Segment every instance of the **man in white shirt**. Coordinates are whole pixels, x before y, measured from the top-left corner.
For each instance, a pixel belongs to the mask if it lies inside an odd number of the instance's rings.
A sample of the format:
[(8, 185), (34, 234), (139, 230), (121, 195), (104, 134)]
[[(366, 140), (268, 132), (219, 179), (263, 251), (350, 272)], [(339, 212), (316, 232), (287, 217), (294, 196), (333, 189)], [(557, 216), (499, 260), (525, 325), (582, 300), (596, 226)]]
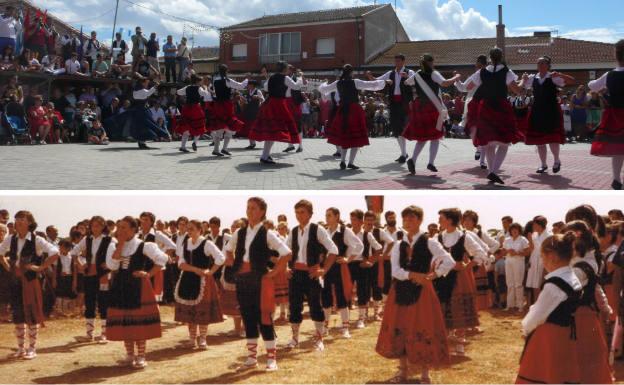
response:
[[(209, 219), (210, 234), (206, 237), (210, 240), (222, 251), (226, 248), (225, 247), (230, 240), (232, 235), (226, 233), (222, 233), (220, 228), (221, 224), (221, 219), (215, 216)], [(215, 280), (219, 281), (222, 275), (222, 267), (214, 274)]]
[(390, 254), (394, 245), (395, 241), (387, 232), (375, 226), (377, 219), (375, 213), (371, 211), (367, 211), (364, 216), (364, 231), (372, 233), (376, 241), (382, 246), (382, 250), (379, 254), (377, 259), (372, 261), (374, 265), (368, 270), (370, 286), (369, 301), (372, 297), (373, 313), (370, 320), (374, 321), (381, 321), (382, 319), (379, 312), (382, 304), (383, 296), (384, 279), (385, 271), (384, 261), (390, 258)]
[(155, 100), (150, 108), (150, 113), (153, 120), (161, 127), (166, 128), (166, 118), (164, 110), (161, 108), (159, 100)]
[(78, 57), (77, 53), (71, 53), (71, 58), (66, 61), (65, 64), (65, 73), (68, 75), (87, 76), (87, 75), (81, 72), (81, 67), (80, 63), (77, 58), (79, 58)]
[(12, 46), (15, 50), (17, 31), (21, 28), (19, 20), (18, 20), (16, 11), (13, 6), (7, 6), (3, 15), (0, 15), (0, 53), (4, 52), (5, 47)]
[[(166, 253), (169, 257), (168, 263), (170, 263), (175, 255), (176, 245), (169, 237), (162, 232), (154, 229), (154, 224), (156, 219), (154, 214), (150, 212), (143, 212), (140, 216), (140, 221), (139, 238), (146, 242), (153, 242), (157, 244), (160, 250)], [(167, 268), (164, 265), (163, 269), (152, 278), (153, 288), (158, 302), (162, 302), (164, 282), (164, 274), (163, 270)]]
[[(387, 211), (384, 215), (385, 220), (386, 224), (385, 232), (393, 239), (394, 243), (393, 248), (397, 245), (402, 238), (404, 234), (403, 229), (397, 226), (397, 222), (396, 213), (393, 211)], [(391, 259), (390, 255), (384, 258), (384, 285), (382, 291), (384, 296), (388, 296), (392, 281), (391, 264)], [(393, 252), (391, 248), (390, 253)]]
[(327, 231), (322, 227), (310, 222), (313, 214), (313, 208), (312, 203), (306, 200), (301, 200), (295, 206), (295, 213), (299, 225), (291, 230), (288, 240), (288, 245), (293, 255), (289, 265), (292, 272), (289, 288), (289, 319), (292, 329), (292, 338), (288, 345), (290, 349), (297, 347), (299, 343), (299, 331), (303, 318), (303, 304), (306, 298), (310, 309), (310, 317), (314, 322), (316, 330), (314, 344), (316, 351), (324, 351), (323, 339), (325, 315), (321, 303), (322, 280), (326, 272), (321, 266), (323, 254), (327, 258), (336, 258), (338, 250)]

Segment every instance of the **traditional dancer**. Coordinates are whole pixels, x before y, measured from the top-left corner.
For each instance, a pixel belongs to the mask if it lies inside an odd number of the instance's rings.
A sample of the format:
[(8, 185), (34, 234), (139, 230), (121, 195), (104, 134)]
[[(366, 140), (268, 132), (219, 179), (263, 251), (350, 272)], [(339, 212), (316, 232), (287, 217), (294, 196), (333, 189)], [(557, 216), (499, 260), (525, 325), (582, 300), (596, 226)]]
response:
[(182, 135), (181, 144), (179, 151), (187, 153), (189, 152), (186, 146), (189, 137), (193, 137), (192, 147), (193, 151), (197, 152), (197, 146), (200, 138), (206, 131), (206, 116), (202, 105), (202, 101), (211, 98), (211, 93), (203, 87), (203, 78), (192, 74), (190, 81), (191, 85), (182, 88), (177, 91), (177, 95), (181, 96), (185, 96), (185, 101), (181, 111), (181, 116), (178, 120), (176, 126), (176, 131)]
[(220, 305), (218, 288), (215, 281), (214, 274), (225, 261), (225, 257), (217, 246), (211, 241), (201, 236), (202, 228), (201, 221), (191, 220), (188, 225), (188, 236), (176, 253), (182, 256), (177, 264), (182, 272), (176, 286), (175, 295), (176, 304), (175, 311), (175, 321), (187, 323), (189, 331), (189, 341), (187, 347), (192, 349), (197, 346), (203, 350), (207, 349), (207, 339), (208, 325), (223, 322), (223, 316)]
[(582, 285), (569, 265), (574, 253), (575, 236), (572, 231), (565, 234), (551, 235), (541, 243), (540, 248), (543, 265), (547, 272), (542, 290), (535, 304), (531, 306), (528, 313), (522, 321), (522, 333), (526, 340), (524, 349), (520, 361), (520, 367), (515, 383), (581, 383), (580, 369), (585, 363), (579, 359), (576, 337), (578, 330), (574, 315), (581, 299)]
[(181, 272), (178, 266), (179, 261), (182, 256), (176, 253), (179, 250), (188, 237), (187, 228), (189, 219), (185, 216), (180, 216), (175, 222), (175, 229), (172, 233), (171, 238), (175, 245), (176, 254), (170, 257), (163, 273), (163, 303), (170, 304), (175, 302), (175, 288), (179, 279)]
[(575, 82), (573, 77), (556, 72), (551, 72), (552, 64), (552, 59), (546, 55), (538, 59), (537, 69), (538, 73), (534, 75), (524, 74), (519, 86), (528, 89), (533, 89), (534, 101), (531, 107), (528, 120), (528, 126), (525, 143), (529, 145), (537, 145), (541, 165), (536, 172), (542, 174), (548, 170), (547, 161), (547, 145), (549, 146), (554, 158), (553, 173), (557, 173), (561, 170), (560, 147), (566, 140), (563, 119), (563, 114), (558, 97), (558, 89), (571, 85)]
[(512, 108), (507, 98), (508, 94), (508, 88), (519, 94), (523, 91), (516, 83), (517, 77), (503, 62), (503, 53), (501, 49), (495, 48), (490, 51), (490, 59), (492, 64), (475, 73), (467, 80), (466, 85), (468, 91), (478, 87), (482, 87), (482, 98), (479, 102), (475, 119), (476, 134), (473, 140), (475, 146), (485, 146), (489, 173), (487, 177), (492, 183), (505, 184), (498, 174), (508, 151), (509, 145), (517, 143), (524, 140), (524, 135), (518, 130)]
[(440, 140), (444, 135), (443, 123), (449, 118), (447, 109), (440, 97), (440, 87), (448, 87), (454, 84), (460, 77), (459, 73), (447, 81), (439, 72), (434, 70), (434, 57), (426, 53), (421, 60), (421, 69), (408, 78), (404, 83), (409, 86), (415, 86), (417, 97), (411, 104), (409, 122), (401, 137), (411, 141), (416, 141), (416, 145), (412, 156), (407, 162), (408, 169), (413, 176), (416, 172), (416, 161), (428, 141), (430, 145), (429, 162), (426, 168), (432, 172), (437, 172), (435, 161), (439, 148)]
[[(10, 282), (12, 321), (15, 326), (15, 334), (17, 338), (17, 350), (13, 357), (29, 360), (36, 358), (36, 346), (39, 328), (44, 322), (43, 299), (41, 283), (39, 275), (45, 271), (57, 261), (59, 252), (58, 248), (40, 236), (35, 235), (37, 224), (33, 215), (28, 211), (17, 211), (14, 217), (14, 226), (15, 234), (7, 236), (0, 245), (0, 261), (5, 270), (11, 273)], [(25, 348), (25, 336), (28, 327), (29, 347)]]
[[(377, 91), (382, 90), (385, 86), (384, 80), (368, 81), (364, 81), (357, 79), (353, 79), (353, 67), (347, 63), (343, 68), (340, 79), (330, 84), (324, 83), (319, 87), (319, 91), (323, 94), (330, 94), (334, 92), (338, 92), (341, 101), (334, 118), (327, 128), (326, 133), (329, 143), (338, 146), (341, 152), (341, 160), (340, 167), (343, 171), (347, 168), (356, 170), (360, 168), (353, 164), (358, 151), (362, 147), (369, 145), (368, 132), (365, 113), (359, 104), (359, 91)], [(349, 164), (346, 163), (347, 152), (350, 148)]]
[(131, 137), (137, 141), (139, 149), (145, 150), (150, 149), (145, 142), (149, 140), (155, 140), (159, 138), (170, 138), (169, 133), (158, 125), (153, 119), (149, 111), (148, 100), (157, 90), (158, 82), (149, 89), (149, 79), (138, 79), (133, 92), (133, 97), (132, 108), (121, 114), (116, 119), (118, 127), (124, 128), (128, 122), (130, 128), (129, 133)]
[(547, 228), (548, 221), (545, 217), (540, 215), (533, 218), (533, 229), (531, 247), (531, 252), (529, 262), (529, 266), (527, 274), (525, 287), (531, 291), (529, 301), (529, 305), (533, 304), (537, 299), (539, 295), (541, 287), (543, 286), (544, 274), (544, 267), (541, 258), (541, 246), (545, 239), (551, 236), (553, 234)]
[[(215, 216), (210, 218), (208, 222), (209, 228), (209, 234), (205, 237), (214, 243), (220, 251), (224, 252), (224, 248), (231, 238), (230, 234), (221, 232), (221, 219)], [(218, 286), (220, 285), (220, 281), (223, 273), (223, 266), (221, 266), (214, 272), (214, 278)]]
[[(287, 104), (291, 113), (297, 124), (297, 128), (299, 141), (296, 143), (300, 144), (295, 152), (299, 153), (303, 151), (302, 129), (302, 104), (306, 101), (301, 90), (289, 88), (286, 92), (286, 96)], [(303, 79), (303, 73), (288, 63), (288, 70), (287, 75), (291, 78), (293, 82), (297, 83), (298, 79)], [(283, 152), (287, 153), (295, 150), (293, 143), (289, 143), (289, 145)]]
[(603, 230), (599, 229), (597, 233), (600, 243), (600, 251), (604, 258), (600, 271), (599, 277), (599, 282), (603, 288), (609, 305), (614, 311), (604, 322), (605, 330), (607, 341), (610, 345), (609, 364), (613, 366), (615, 357), (621, 353), (621, 345), (619, 336), (615, 334), (616, 327), (620, 322), (619, 318), (620, 296), (622, 285), (622, 255), (617, 252), (620, 247), (621, 238), (620, 234), (623, 229), (620, 222), (605, 225)]
[(429, 368), (439, 368), (450, 364), (450, 360), (446, 326), (440, 304), (431, 280), (448, 275), (455, 266), (455, 261), (436, 239), (420, 231), (424, 214), (421, 208), (414, 206), (409, 206), (402, 211), (404, 232), (392, 252), (392, 269), (393, 283), (386, 304), (383, 319), (376, 346), (377, 353), (386, 358), (399, 360), (399, 370), (392, 383), (408, 383), (409, 367), (419, 367), (422, 372), (420, 383), (431, 383)]
[(270, 77), (265, 86), (265, 91), (267, 91), (269, 96), (269, 101), (261, 106), (258, 116), (249, 134), (249, 139), (264, 142), (263, 152), (259, 161), (264, 164), (276, 164), (270, 155), (272, 147), (275, 141), (295, 144), (301, 141), (298, 132), (298, 125), (289, 108), (286, 98), (287, 91), (292, 89), (296, 90), (300, 90), (303, 85), (303, 78), (299, 78), (296, 84), (287, 74), (288, 67), (285, 62), (279, 61), (276, 66), (276, 73)]
[[(153, 242), (157, 244), (159, 248), (169, 256), (168, 261), (175, 256), (176, 246), (174, 242), (166, 235), (162, 232), (154, 229), (154, 225), (156, 218), (154, 214), (150, 212), (144, 212), (139, 215), (140, 225), (139, 238), (146, 242)], [(158, 302), (162, 302), (164, 283), (164, 268), (166, 268), (166, 263), (162, 269), (155, 274), (152, 275), (151, 279), (154, 292)], [(151, 262), (147, 260), (148, 270), (151, 270)]]
[(373, 211), (367, 211), (364, 215), (364, 231), (371, 233), (375, 239), (382, 247), (377, 259), (372, 260), (373, 266), (368, 270), (369, 276), (368, 280), (370, 283), (369, 287), (370, 291), (366, 294), (369, 300), (369, 303), (372, 298), (373, 315), (369, 318), (367, 313), (367, 319), (374, 321), (381, 321), (380, 311), (382, 310), (383, 293), (385, 269), (384, 261), (390, 258), (390, 254), (396, 241), (386, 232), (376, 226), (377, 217)]
[(356, 329), (362, 329), (366, 326), (365, 322), (368, 317), (368, 303), (370, 299), (371, 293), (370, 271), (382, 250), (382, 245), (379, 244), (371, 232), (364, 230), (364, 212), (358, 209), (351, 212), (350, 217), (353, 232), (363, 244), (362, 254), (350, 255), (348, 261), (352, 282), (356, 283), (357, 297), (357, 303), (359, 312), (359, 316), (356, 325)]
[[(237, 90), (245, 90), (248, 83), (247, 79), (240, 83), (233, 80), (228, 77), (228, 68), (225, 64), (221, 64), (218, 69), (218, 73), (213, 77), (213, 85), (215, 92), (215, 98), (212, 106), (210, 118), (209, 131), (211, 132), (214, 143), (213, 155), (220, 157), (225, 155), (232, 156), (228, 150), (228, 146), (233, 134), (239, 131), (244, 127), (244, 123), (235, 116), (234, 104), (232, 98), (232, 89)], [(222, 150), (218, 151), (222, 137), (224, 141)]]
[[(244, 105), (243, 118), (244, 116), (244, 129), (239, 134), (239, 136), (249, 137), (249, 132), (255, 121), (258, 115), (260, 107), (265, 100), (263, 93), (258, 87), (258, 82), (255, 80), (249, 80), (246, 92), (242, 98)], [(256, 148), (256, 142), (249, 138), (249, 145), (244, 149), (251, 150)]]
[(340, 211), (333, 207), (326, 210), (325, 216), (328, 230), (332, 240), (337, 247), (338, 251), (336, 258), (326, 258), (323, 267), (326, 272), (324, 279), (324, 285), (322, 289), (322, 304), (325, 315), (325, 325), (326, 333), (328, 333), (329, 322), (335, 298), (335, 306), (339, 313), (342, 321), (341, 334), (343, 338), (352, 338), (349, 329), (350, 320), (348, 307), (352, 294), (352, 282), (349, 270), (348, 261), (350, 258), (354, 259), (363, 252), (364, 245), (360, 239), (354, 234), (352, 230), (341, 224), (340, 217)]
[[(105, 218), (99, 216), (93, 216), (89, 222), (89, 235), (83, 238), (73, 249), (70, 254), (77, 259), (81, 271), (84, 273), (83, 282), (85, 297), (85, 309), (84, 316), (86, 320), (86, 341), (90, 342), (94, 339), (103, 344), (107, 343), (106, 331), (107, 313), (109, 298), (109, 288), (110, 272), (106, 266), (106, 261), (115, 250), (115, 242), (108, 234)], [(94, 337), (96, 306), (99, 313), (101, 328), (100, 336)]]
[(139, 225), (133, 217), (126, 216), (118, 224), (116, 232), (117, 243), (114, 253), (108, 258), (106, 263), (108, 268), (115, 272), (111, 285), (110, 299), (107, 317), (107, 338), (112, 341), (124, 341), (127, 357), (119, 362), (123, 365), (130, 365), (138, 369), (146, 368), (147, 364), (145, 357), (147, 340), (161, 337), (160, 314), (150, 277), (159, 272), (166, 264), (168, 257), (155, 243), (142, 241), (138, 236)]
[(447, 328), (453, 333), (456, 338), (455, 353), (462, 357), (465, 353), (464, 347), (466, 343), (464, 330), (479, 327), (479, 322), (476, 304), (476, 289), (472, 266), (486, 263), (488, 259), (487, 253), (473, 237), (465, 231), (461, 231), (458, 229), (462, 216), (460, 209), (451, 208), (440, 210), (439, 215), (439, 228), (444, 229), (438, 236), (438, 242), (449, 252), (456, 263), (453, 271), (446, 277), (438, 281), (438, 294), (443, 305)]
[[(397, 139), (401, 153), (400, 157), (395, 161), (401, 164), (405, 163), (408, 157), (406, 145), (406, 140), (402, 135), (408, 122), (409, 110), (409, 106), (413, 99), (413, 93), (412, 88), (405, 84), (406, 80), (414, 75), (414, 71), (406, 69), (405, 64), (406, 57), (402, 54), (395, 55), (395, 69), (386, 73), (380, 77), (376, 78), (378, 80), (384, 80), (389, 85), (388, 92), (391, 131), (393, 135)], [(368, 73), (370, 80), (373, 80), (372, 75)]]
[(597, 156), (610, 157), (612, 161), (613, 180), (612, 187), (615, 190), (622, 190), (623, 186), (622, 181), (622, 170), (624, 163), (624, 60), (624, 40), (620, 40), (615, 47), (615, 55), (618, 62), (618, 67), (614, 70), (607, 73), (599, 79), (589, 83), (589, 87), (591, 91), (596, 92), (608, 91), (608, 106), (603, 113), (601, 122), (595, 135), (592, 145), (591, 154)]
[[(400, 227), (397, 226), (396, 212), (392, 211), (387, 211), (384, 216), (386, 222), (386, 226), (385, 231), (393, 240), (397, 245), (399, 240), (403, 238), (404, 232)], [(384, 284), (382, 292), (384, 296), (388, 296), (392, 281), (391, 262), (391, 255), (387, 255), (389, 256), (384, 257)]]
[[(273, 232), (267, 230), (262, 224), (266, 217), (267, 204), (262, 198), (252, 197), (247, 201), (247, 215), (248, 225), (240, 228), (233, 235), (225, 250), (227, 256), (226, 265), (231, 267), (229, 271), (235, 278), (237, 296), (246, 332), (248, 357), (239, 370), (249, 370), (257, 367), (257, 351), (259, 334), (261, 334), (267, 350), (267, 360), (266, 371), (273, 371), (278, 369), (276, 355), (275, 333), (272, 318), (272, 314), (275, 309), (272, 277), (278, 272), (284, 270), (291, 256), (291, 251), (285, 243)], [(269, 270), (270, 250), (277, 251), (279, 255), (277, 263), (273, 269)]]
[(322, 289), (320, 280), (327, 272), (321, 267), (323, 254), (326, 258), (335, 260), (339, 252), (326, 229), (314, 223), (310, 223), (313, 213), (312, 203), (306, 200), (300, 200), (295, 206), (295, 213), (299, 225), (292, 230), (288, 240), (288, 245), (292, 251), (292, 258), (289, 263), (292, 274), (289, 287), (289, 319), (292, 330), (292, 338), (287, 347), (292, 349), (298, 346), (300, 326), (303, 318), (304, 299), (309, 304), (310, 316), (315, 325), (316, 333), (314, 339), (314, 346), (317, 351), (324, 351), (323, 339), (325, 320), (325, 316), (321, 302), (321, 293)]
[(75, 260), (70, 253), (74, 246), (69, 239), (63, 239), (58, 243), (59, 253), (59, 260), (56, 267), (56, 288), (55, 290), (57, 309), (60, 314), (65, 317), (70, 315), (69, 310), (72, 306), (72, 304), (77, 297), (77, 270)]

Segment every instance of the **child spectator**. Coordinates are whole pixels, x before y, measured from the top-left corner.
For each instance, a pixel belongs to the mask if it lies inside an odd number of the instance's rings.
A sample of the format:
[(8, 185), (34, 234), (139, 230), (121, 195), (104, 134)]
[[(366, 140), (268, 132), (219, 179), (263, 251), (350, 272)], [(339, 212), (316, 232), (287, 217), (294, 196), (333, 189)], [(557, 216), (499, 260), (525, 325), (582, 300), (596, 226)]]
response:
[(64, 127), (64, 120), (60, 112), (55, 109), (54, 103), (48, 102), (46, 106), (46, 110), (49, 122), (50, 122), (52, 132), (52, 136), (53, 142), (60, 144), (64, 143), (62, 139), (66, 137), (66, 130)]
[(97, 53), (96, 61), (93, 63), (92, 74), (93, 77), (105, 77), (107, 76), (109, 71), (109, 67), (107, 63), (103, 60), (102, 54)]
[(43, 99), (41, 95), (38, 95), (33, 98), (35, 102), (33, 106), (29, 108), (28, 113), (28, 118), (31, 129), (31, 133), (33, 137), (38, 134), (38, 138), (39, 144), (46, 145), (46, 139), (50, 130), (50, 123), (47, 116), (46, 111), (43, 107)]
[(14, 47), (9, 45), (9, 46), (4, 47), (2, 54), (0, 58), (0, 70), (14, 70), (15, 68)]
[(105, 131), (102, 126), (101, 122), (98, 120), (92, 121), (91, 127), (88, 131), (88, 142), (92, 144), (101, 145), (108, 145), (109, 141)]

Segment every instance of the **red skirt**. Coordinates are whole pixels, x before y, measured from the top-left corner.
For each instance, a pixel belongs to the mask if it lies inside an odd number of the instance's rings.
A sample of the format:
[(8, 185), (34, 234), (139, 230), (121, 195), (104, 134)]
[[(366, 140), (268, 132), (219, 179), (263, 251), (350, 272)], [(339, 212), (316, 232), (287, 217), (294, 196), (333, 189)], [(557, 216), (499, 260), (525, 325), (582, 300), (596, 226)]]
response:
[(471, 328), (479, 326), (478, 314), (476, 304), (476, 288), (474, 275), (471, 269), (465, 269), (457, 272), (457, 277), (455, 286), (453, 289), (451, 298), (449, 303), (445, 310), (446, 327), (449, 329), (454, 329)]
[(575, 316), (577, 339), (577, 344), (578, 362), (581, 363), (580, 368), (580, 382), (586, 384), (611, 384), (613, 380), (611, 374), (611, 369), (608, 360), (609, 351), (598, 313), (586, 306), (580, 306), (576, 312)]
[(185, 105), (182, 107), (181, 116), (178, 120), (175, 128), (176, 132), (182, 134), (187, 131), (189, 131), (191, 136), (199, 136), (205, 133), (206, 129), (206, 116), (201, 104), (194, 104), (192, 105)]
[(432, 284), (428, 282), (422, 289), (418, 301), (410, 306), (401, 306), (396, 304), (396, 286), (392, 286), (385, 306), (383, 318), (376, 346), (376, 352), (386, 358), (395, 359), (406, 357), (411, 364), (420, 365), (426, 365), (430, 368), (439, 368), (450, 364), (449, 348), (447, 338), (447, 331), (445, 327), (441, 307)]
[(221, 307), (223, 314), (230, 316), (241, 316), (240, 309), (237, 297), (235, 287), (230, 290), (225, 288), (220, 292), (220, 297)]
[(178, 322), (203, 325), (218, 323), (223, 322), (223, 313), (221, 307), (218, 289), (214, 278), (211, 276), (205, 278), (203, 298), (202, 296), (201, 302), (195, 305), (189, 305), (176, 302), (175, 307), (175, 314), (174, 319)]
[(422, 103), (419, 99), (417, 99), (411, 103), (409, 122), (404, 131), (402, 136), (409, 140), (416, 141), (429, 141), (441, 139), (444, 135), (443, 131), (437, 129), (437, 125), (439, 113), (434, 104), (430, 102), (426, 103)]
[(162, 296), (164, 287), (164, 270), (161, 269), (155, 273), (151, 280), (152, 284), (152, 288), (155, 296)]
[(225, 129), (235, 132), (240, 131), (245, 124), (235, 116), (234, 102), (230, 100), (225, 101), (216, 101), (211, 103), (210, 112), (208, 119), (208, 130), (209, 132)]
[(300, 142), (298, 131), (298, 127), (292, 113), (287, 104), (287, 99), (272, 97), (260, 107), (259, 113), (257, 118), (249, 133), (249, 139), (259, 141), (274, 141), (295, 144)]
[(516, 380), (517, 384), (544, 383), (560, 384), (569, 383), (581, 383), (580, 367), (577, 353), (577, 341), (571, 338), (571, 328), (548, 323), (544, 323), (536, 328), (527, 341), (521, 358), (519, 371)]
[(524, 134), (518, 129), (514, 112), (510, 102), (506, 99), (500, 99), (498, 102), (498, 109), (486, 100), (481, 100), (478, 105), (476, 121), (476, 133), (473, 140), (475, 146), (483, 146), (487, 145), (491, 142), (497, 142), (510, 144), (515, 144), (525, 140)]
[(557, 119), (557, 127), (545, 127), (547, 132), (543, 132), (539, 127), (533, 127), (531, 123), (531, 115), (533, 111), (530, 112), (527, 122), (527, 130), (523, 131), (526, 135), (525, 143), (528, 145), (542, 145), (554, 143), (565, 144), (566, 140), (563, 115), (563, 111), (559, 108), (559, 115)]
[(286, 98), (288, 107), (292, 115), (295, 120), (295, 122), (299, 123), (301, 121), (302, 117), (302, 113), (301, 106), (294, 103), (294, 100), (291, 96), (290, 98)]
[(136, 309), (122, 309), (113, 307), (109, 307), (107, 314), (107, 338), (112, 341), (139, 341), (158, 338), (162, 336), (160, 315), (159, 310), (149, 278), (143, 278), (141, 289), (141, 306)]
[(465, 130), (466, 134), (472, 137), (474, 133), (474, 130), (477, 124), (478, 120), (478, 113), (480, 104), (479, 100), (473, 98), (468, 104), (467, 108), (466, 125)]
[[(343, 115), (343, 106), (339, 107), (333, 120), (327, 129), (326, 135), (329, 143), (346, 149), (351, 148), (357, 148), (369, 145), (368, 130), (366, 123), (366, 118), (364, 110), (356, 103), (351, 103), (349, 107), (348, 116)], [(345, 117), (347, 121), (345, 126)]]
[(620, 156), (624, 155), (624, 108), (611, 108), (609, 107), (604, 110), (601, 122), (596, 132), (593, 143), (592, 142), (591, 154), (597, 156)]
[(486, 310), (490, 308), (493, 304), (493, 300), (492, 291), (490, 290), (487, 272), (485, 265), (480, 265), (474, 273), (475, 284), (476, 286), (476, 304), (477, 310)]
[(529, 132), (529, 114), (527, 113), (523, 116), (515, 115), (516, 120), (516, 124), (518, 128), (518, 130), (524, 134), (526, 137), (528, 130)]
[(283, 272), (278, 274), (273, 278), (275, 290), (275, 303), (278, 304), (289, 303), (288, 291), (289, 293), (289, 281), (287, 277), (285, 272)]

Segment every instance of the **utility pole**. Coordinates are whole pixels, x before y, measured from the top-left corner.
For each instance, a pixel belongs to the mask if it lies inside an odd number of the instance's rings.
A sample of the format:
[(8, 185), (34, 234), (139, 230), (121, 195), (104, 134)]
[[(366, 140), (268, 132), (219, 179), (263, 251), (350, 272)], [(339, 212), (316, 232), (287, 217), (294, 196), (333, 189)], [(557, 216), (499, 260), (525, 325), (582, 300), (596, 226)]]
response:
[(115, 39), (116, 27), (117, 18), (118, 14), (119, 0), (116, 0), (116, 5), (114, 19), (112, 34), (111, 45), (111, 55), (112, 53), (112, 49), (113, 43)]

